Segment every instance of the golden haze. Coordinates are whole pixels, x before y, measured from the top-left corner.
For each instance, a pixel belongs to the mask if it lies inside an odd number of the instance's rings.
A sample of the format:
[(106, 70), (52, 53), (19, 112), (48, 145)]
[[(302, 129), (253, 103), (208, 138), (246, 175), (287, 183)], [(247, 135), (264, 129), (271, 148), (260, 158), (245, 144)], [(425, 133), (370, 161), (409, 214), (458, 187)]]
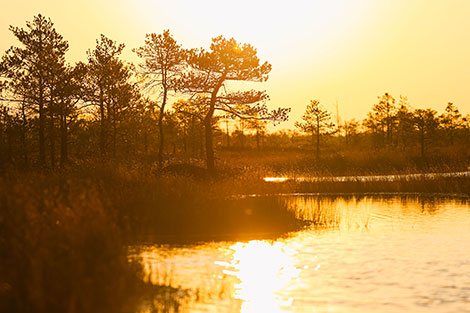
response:
[(468, 40), (470, 33), (470, 2), (463, 0), (441, 1), (372, 0), (354, 1), (345, 0), (276, 2), (272, 1), (237, 1), (225, 2), (205, 0), (201, 1), (115, 0), (103, 0), (61, 1), (55, 0), (33, 1), (24, 0), (4, 3), (0, 12), (0, 50), (5, 51), (9, 46), (18, 44), (8, 29), (9, 25), (24, 27), (25, 21), (40, 13), (51, 18), (57, 29), (70, 42), (69, 61), (84, 60), (86, 50), (93, 47), (101, 32), (125, 45), (124, 58), (132, 62), (139, 62), (131, 49), (142, 45), (146, 33), (158, 33), (168, 28), (185, 47), (208, 46), (211, 38), (220, 34), (253, 44), (258, 50), (261, 59), (269, 61), (273, 66), (269, 81), (259, 87), (268, 90), (272, 107), (285, 106), (293, 108), (289, 122), (281, 124), (278, 128), (293, 127), (294, 121), (299, 119), (310, 99), (318, 99), (334, 114), (337, 100), (342, 119), (363, 119), (378, 96), (387, 92), (398, 98), (400, 94), (407, 95), (413, 107), (430, 107), (441, 112), (448, 102), (454, 102), (464, 114), (470, 113), (470, 96), (466, 91), (470, 76), (470, 44)]

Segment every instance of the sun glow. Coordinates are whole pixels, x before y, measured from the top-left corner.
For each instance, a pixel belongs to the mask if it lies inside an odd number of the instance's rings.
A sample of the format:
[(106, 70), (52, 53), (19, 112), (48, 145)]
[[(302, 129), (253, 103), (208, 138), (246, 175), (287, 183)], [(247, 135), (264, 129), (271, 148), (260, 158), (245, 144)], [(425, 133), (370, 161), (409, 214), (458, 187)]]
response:
[(269, 80), (252, 88), (266, 90), (270, 97), (269, 107), (292, 107), (289, 121), (276, 128), (294, 128), (295, 121), (300, 119), (309, 100), (318, 99), (333, 114), (338, 103), (342, 121), (354, 118), (362, 120), (379, 95), (388, 92), (396, 98), (401, 94), (408, 96), (412, 107), (428, 106), (440, 112), (448, 101), (458, 104), (464, 114), (469, 113), (469, 94), (467, 90), (470, 44), (462, 39), (470, 36), (469, 18), (470, 1), (342, 0), (299, 0), (285, 1), (251, 0), (227, 1), (205, 0), (196, 1), (190, 0), (163, 1), (159, 0), (102, 0), (62, 1), (54, 0), (26, 1), (4, 1), (0, 15), (0, 51), (18, 43), (8, 29), (9, 25), (21, 27), (36, 14), (40, 13), (51, 18), (60, 34), (71, 43), (67, 59), (72, 63), (86, 60), (86, 51), (95, 46), (95, 41), (101, 34), (126, 45), (122, 55), (125, 60), (136, 64), (141, 61), (131, 49), (142, 45), (146, 33), (160, 33), (167, 28), (185, 48), (208, 48), (212, 37), (222, 35), (228, 38), (233, 37), (239, 42), (253, 44), (261, 61), (267, 61), (273, 65)]
[[(337, 43), (338, 37), (348, 36), (347, 35), (363, 10), (360, 4), (345, 0), (317, 1), (295, 1), (287, 2), (263, 0), (259, 1), (242, 0), (234, 2), (222, 2), (213, 0), (158, 2), (151, 0), (139, 0), (135, 2), (138, 15), (142, 16), (143, 21), (163, 22), (169, 25), (175, 25), (175, 33), (192, 34), (183, 39), (191, 45), (193, 40), (197, 47), (202, 43), (209, 43), (209, 38), (222, 34), (227, 37), (233, 37), (242, 42), (252, 43), (259, 51), (262, 57), (267, 56), (271, 60), (275, 57), (286, 57), (292, 62), (291, 56), (287, 53), (287, 48), (293, 52), (302, 47), (301, 51), (305, 51), (305, 44), (324, 46), (328, 41)], [(152, 17), (158, 12), (162, 19), (157, 21)]]
[(285, 312), (282, 307), (289, 307), (292, 303), (292, 299), (283, 297), (281, 293), (282, 289), (287, 287), (289, 283), (295, 282), (300, 272), (294, 264), (294, 256), (296, 252), (280, 242), (269, 243), (265, 241), (251, 241), (247, 243), (237, 243), (230, 247), (230, 251), (233, 252), (231, 263), (225, 264), (226, 270), (223, 272), (228, 275), (235, 276), (240, 282), (234, 286), (235, 291), (234, 298), (242, 300), (241, 313), (256, 312)]

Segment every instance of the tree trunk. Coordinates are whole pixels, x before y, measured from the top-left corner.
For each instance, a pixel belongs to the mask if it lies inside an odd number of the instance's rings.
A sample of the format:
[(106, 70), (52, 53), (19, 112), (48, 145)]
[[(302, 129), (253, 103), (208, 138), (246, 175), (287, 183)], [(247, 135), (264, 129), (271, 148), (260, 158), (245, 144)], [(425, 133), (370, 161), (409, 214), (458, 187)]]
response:
[(164, 140), (164, 134), (163, 125), (164, 111), (167, 99), (167, 88), (163, 87), (163, 97), (162, 104), (160, 108), (160, 112), (158, 121), (159, 137), (159, 141), (158, 162), (158, 167), (161, 169), (163, 165), (163, 160)]
[(39, 85), (39, 104), (38, 102), (39, 108), (39, 160), (40, 166), (45, 166), (46, 161), (45, 152), (45, 134), (44, 136), (45, 128), (45, 121), (44, 102), (44, 98), (43, 100), (44, 94), (44, 88), (42, 80), (42, 78), (40, 78)]
[(202, 160), (204, 153), (204, 137), (203, 133), (204, 131), (204, 127), (201, 127), (201, 125), (199, 125), (199, 131), (198, 129), (199, 137), (199, 143), (198, 141), (199, 147), (199, 156)]
[(101, 87), (100, 88), (99, 102), (100, 112), (100, 152), (102, 157), (106, 156), (105, 155), (105, 141), (106, 143), (105, 136), (105, 115), (104, 98), (103, 91)]
[(420, 140), (421, 142), (421, 157), (424, 158), (425, 156), (425, 138), (424, 129), (422, 129), (421, 132)]
[(66, 163), (68, 160), (68, 131), (67, 118), (64, 113), (61, 116), (60, 127), (60, 131), (61, 135), (60, 136), (60, 147), (61, 151), (60, 166), (63, 167)]
[(12, 125), (8, 125), (6, 130), (7, 140), (7, 153), (6, 158), (7, 162), (11, 163), (13, 160), (13, 142)]
[(320, 154), (320, 129), (319, 120), (317, 123), (316, 140), (316, 159), (319, 160)]
[(144, 125), (143, 136), (144, 152), (146, 156), (148, 153), (148, 134), (147, 129)]
[(25, 110), (25, 102), (23, 101), (21, 109), (22, 117), (22, 121), (21, 140), (22, 150), (24, 166), (27, 167), (28, 165), (28, 155), (26, 139), (27, 129), (27, 118)]
[(49, 117), (49, 144), (50, 158), (50, 162), (51, 170), (55, 168), (56, 159), (55, 161), (55, 136), (54, 121), (54, 117), (51, 108), (49, 108), (50, 112)]
[(212, 92), (209, 109), (204, 120), (205, 137), (206, 157), (206, 162), (207, 170), (212, 174), (215, 170), (214, 154), (213, 143), (212, 122), (212, 118), (215, 110), (215, 104), (218, 91), (219, 87)]
[[(106, 101), (106, 107), (107, 117), (105, 125), (106, 126), (107, 136), (107, 147), (106, 147), (109, 153), (109, 140), (111, 140), (111, 149), (112, 149), (111, 153), (113, 158), (115, 158), (116, 153), (115, 149), (114, 140), (114, 133), (115, 123), (114, 125), (115, 119), (115, 114), (114, 110), (115, 106), (113, 103), (113, 99), (108, 99), (108, 101)], [(111, 136), (111, 138), (108, 137)]]
[(188, 128), (186, 124), (185, 123), (183, 130), (183, 139), (182, 137), (183, 148), (185, 156), (187, 155), (187, 142), (188, 132), (187, 128)]
[(230, 146), (230, 137), (228, 125), (228, 120), (226, 120), (226, 126), (227, 142), (227, 147), (229, 150)]
[(213, 142), (212, 123), (212, 116), (213, 112), (212, 105), (209, 111), (206, 116), (204, 123), (205, 135), (206, 160), (206, 162), (207, 170), (211, 173), (213, 173), (215, 169), (214, 158)]
[(116, 158), (116, 149), (117, 133), (116, 116), (116, 104), (114, 104), (113, 107), (113, 143), (113, 150), (112, 152), (113, 158)]

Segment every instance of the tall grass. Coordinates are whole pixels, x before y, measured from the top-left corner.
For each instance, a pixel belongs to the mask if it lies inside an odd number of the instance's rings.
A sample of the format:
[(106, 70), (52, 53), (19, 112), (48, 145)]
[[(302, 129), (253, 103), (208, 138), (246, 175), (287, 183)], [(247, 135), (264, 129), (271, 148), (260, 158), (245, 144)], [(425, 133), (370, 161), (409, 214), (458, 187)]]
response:
[(333, 175), (337, 176), (352, 175), (385, 174), (432, 172), (446, 172), (467, 170), (470, 165), (470, 151), (457, 148), (436, 149), (426, 157), (422, 158), (418, 151), (405, 151), (394, 148), (372, 149), (365, 147), (349, 148), (351, 149), (330, 150), (324, 151), (320, 159), (316, 160), (314, 151), (296, 149), (286, 150), (266, 150), (259, 152), (254, 150), (232, 151), (220, 151), (220, 167), (242, 170), (251, 170), (268, 172), (274, 175), (284, 174), (295, 175)]
[(227, 239), (234, 240), (256, 236), (276, 235), (297, 229), (303, 225), (281, 202), (272, 200), (251, 198), (233, 198), (237, 195), (272, 193), (277, 187), (264, 184), (261, 176), (253, 175), (249, 173), (223, 173), (216, 178), (206, 179), (180, 174), (162, 173), (153, 173), (145, 169), (114, 166), (101, 166), (88, 173), (79, 172), (72, 174), (80, 180), (93, 181), (93, 188), (99, 191), (100, 195), (118, 216), (118, 221), (127, 231), (127, 238), (133, 242), (138, 239), (166, 241), (181, 240), (188, 241), (214, 239)]
[(123, 236), (113, 213), (107, 210), (96, 190), (82, 182), (76, 183), (70, 180), (57, 180), (41, 175), (31, 175), (26, 178), (18, 179), (7, 178), (0, 181), (0, 203), (1, 211), (0, 228), (1, 240), (0, 283), (3, 287), (0, 294), (0, 307), (2, 312), (114, 312), (131, 311), (136, 290), (140, 284), (140, 270), (137, 264), (129, 264)]
[(170, 286), (155, 286), (145, 282), (140, 262), (136, 258), (129, 259), (128, 250), (131, 226), (126, 218), (133, 212), (123, 212), (116, 204), (125, 197), (124, 190), (115, 190), (117, 197), (113, 199), (109, 189), (118, 185), (105, 187), (102, 182), (69, 173), (65, 175), (38, 173), (23, 174), (10, 173), (0, 178), (0, 312), (138, 312), (144, 303), (151, 303), (157, 312), (157, 308), (172, 308), (173, 312), (177, 312), (181, 294), (177, 288)]
[(334, 193), (334, 194), (343, 193), (355, 193), (359, 194), (370, 193), (409, 193), (450, 195), (449, 194), (465, 196), (470, 196), (470, 177), (443, 177), (435, 179), (414, 178), (412, 179), (393, 179), (382, 181), (364, 181), (360, 180), (343, 182), (328, 181), (314, 182), (303, 182), (291, 183), (295, 188), (296, 192)]

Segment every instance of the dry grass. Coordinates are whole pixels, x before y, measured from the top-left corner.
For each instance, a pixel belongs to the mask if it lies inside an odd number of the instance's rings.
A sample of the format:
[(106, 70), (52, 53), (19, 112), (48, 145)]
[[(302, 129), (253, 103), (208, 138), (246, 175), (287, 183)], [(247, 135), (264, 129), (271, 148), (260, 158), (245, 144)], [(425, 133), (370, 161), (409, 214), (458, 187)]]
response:
[(111, 187), (110, 182), (97, 179), (97, 173), (79, 175), (71, 172), (59, 174), (31, 173), (23, 174), (12, 172), (0, 178), (0, 312), (136, 312), (143, 302), (150, 301), (154, 306), (178, 308), (179, 294), (178, 289), (170, 286), (154, 286), (144, 283), (139, 260), (129, 260), (127, 247), (131, 237), (132, 225), (128, 217), (133, 215), (133, 207), (121, 207), (116, 204), (124, 199), (130, 199), (132, 190), (124, 190), (129, 185), (119, 179)]
[(0, 199), (1, 215), (0, 224), (2, 257), (0, 261), (1, 275), (0, 307), (3, 312), (112, 312), (127, 311), (132, 307), (136, 289), (140, 286), (140, 272), (138, 264), (128, 264), (123, 235), (113, 213), (107, 210), (96, 190), (87, 185), (79, 185), (67, 180), (55, 180), (43, 175), (32, 175), (26, 178), (19, 179), (7, 178), (0, 181)]
[(425, 158), (421, 158), (418, 151), (403, 151), (395, 148), (375, 150), (368, 148), (356, 148), (325, 151), (320, 160), (316, 159), (313, 151), (303, 150), (267, 150), (259, 152), (255, 150), (231, 151), (220, 151), (219, 156), (219, 164), (221, 168), (229, 169), (262, 171), (269, 174), (277, 175), (281, 174), (288, 175), (333, 175), (337, 176), (350, 175), (385, 174), (432, 172), (447, 172), (467, 170), (470, 165), (470, 151), (459, 148), (436, 149)]

